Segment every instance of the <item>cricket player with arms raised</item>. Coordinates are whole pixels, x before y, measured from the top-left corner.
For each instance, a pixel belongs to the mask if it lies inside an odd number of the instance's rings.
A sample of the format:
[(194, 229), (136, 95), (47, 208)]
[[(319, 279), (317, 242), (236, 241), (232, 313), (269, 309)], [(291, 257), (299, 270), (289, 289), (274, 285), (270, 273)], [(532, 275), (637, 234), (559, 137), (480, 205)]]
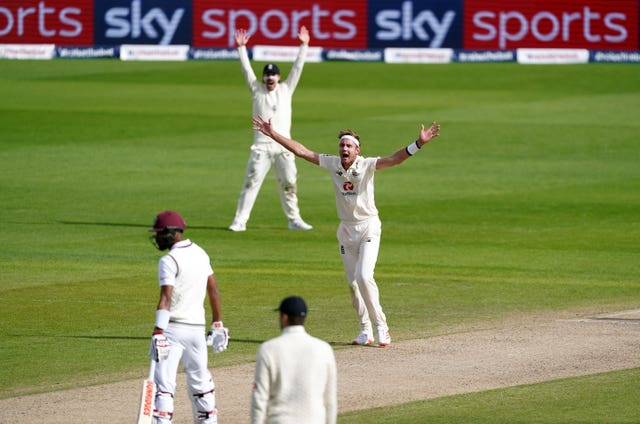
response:
[[(270, 139), (259, 133), (254, 133), (254, 138), (246, 170), (246, 177), (240, 194), (234, 219), (228, 230), (236, 232), (244, 231), (261, 186), (272, 165), (276, 174), (282, 208), (288, 220), (288, 229), (293, 230), (313, 230), (312, 226), (302, 220), (300, 213), (297, 195), (297, 170), (294, 156)], [(246, 30), (240, 28), (235, 35), (243, 75), (251, 93), (253, 104), (253, 116), (260, 115), (271, 119), (275, 128), (282, 134), (289, 136), (292, 122), (292, 98), (302, 73), (307, 53), (310, 36), (306, 27), (302, 26), (299, 31), (298, 38), (301, 43), (298, 54), (286, 79), (282, 82), (279, 67), (271, 63), (266, 65), (263, 70), (262, 79), (258, 80), (251, 66), (246, 47), (250, 37)]]
[(297, 141), (277, 132), (270, 120), (257, 115), (253, 120), (254, 129), (271, 138), (299, 157), (325, 169), (331, 174), (336, 198), (336, 205), (340, 223), (337, 233), (345, 274), (350, 288), (351, 302), (358, 315), (360, 322), (360, 333), (351, 343), (359, 345), (368, 345), (374, 342), (373, 330), (375, 326), (378, 346), (388, 346), (391, 342), (387, 320), (379, 300), (379, 291), (373, 275), (379, 251), (381, 232), (381, 225), (374, 199), (374, 175), (375, 171), (398, 165), (416, 153), (427, 143), (439, 134), (440, 126), (434, 122), (427, 128), (422, 124), (417, 140), (387, 157), (363, 158), (360, 154), (361, 144), (360, 137), (352, 130), (343, 130), (339, 132), (339, 156), (316, 153)]
[[(205, 251), (191, 240), (182, 237), (186, 226), (184, 219), (177, 212), (165, 211), (156, 216), (153, 227), (148, 231), (156, 233), (151, 237), (159, 251), (170, 250), (159, 259), (158, 270), (160, 293), (150, 351), (150, 356), (157, 361), (154, 378), (157, 387), (153, 423), (169, 424), (173, 417), (177, 370), (181, 360), (185, 373), (192, 406), (194, 424), (217, 424), (217, 411), (215, 397), (215, 386), (208, 365), (207, 345), (211, 345), (214, 353), (223, 352), (228, 346), (228, 330), (222, 324), (220, 295), (209, 257)], [(205, 296), (208, 296), (213, 321), (209, 335), (205, 337), (206, 321), (204, 303)]]

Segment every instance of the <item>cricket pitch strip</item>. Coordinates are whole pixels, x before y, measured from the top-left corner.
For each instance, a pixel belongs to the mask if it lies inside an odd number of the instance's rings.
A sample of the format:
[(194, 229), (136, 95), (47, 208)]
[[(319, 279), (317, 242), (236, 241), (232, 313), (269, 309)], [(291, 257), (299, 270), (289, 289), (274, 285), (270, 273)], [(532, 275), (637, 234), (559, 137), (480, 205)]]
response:
[[(387, 348), (356, 347), (337, 350), (339, 412), (391, 405), (457, 394), (474, 392), (636, 367), (640, 367), (640, 309), (599, 314), (570, 311), (529, 316), (513, 321), (456, 329), (450, 334), (436, 336), (425, 339), (395, 342)], [(28, 422), (78, 424), (83, 423), (134, 422), (138, 408), (141, 378), (117, 383), (0, 400), (0, 422), (15, 423)], [(252, 363), (211, 369), (216, 385), (216, 395), (220, 424), (249, 423), (249, 409), (254, 365)], [(179, 373), (174, 424), (192, 423), (183, 373)]]

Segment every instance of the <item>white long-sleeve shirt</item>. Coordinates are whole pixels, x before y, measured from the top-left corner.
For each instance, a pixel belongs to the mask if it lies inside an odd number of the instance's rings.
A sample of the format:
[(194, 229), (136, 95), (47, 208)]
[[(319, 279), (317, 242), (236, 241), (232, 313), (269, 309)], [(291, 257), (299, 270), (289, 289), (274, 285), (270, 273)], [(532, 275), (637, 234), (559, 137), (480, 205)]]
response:
[[(281, 134), (290, 137), (292, 117), (292, 97), (301, 76), (308, 49), (308, 45), (301, 45), (298, 54), (285, 81), (278, 82), (275, 90), (269, 91), (263, 81), (257, 78), (250, 64), (246, 46), (238, 47), (242, 71), (247, 85), (251, 93), (253, 105), (252, 116), (262, 116), (265, 120), (272, 119), (273, 128)], [(254, 131), (254, 143), (276, 143), (270, 138), (258, 131)]]
[(337, 420), (337, 372), (335, 359), (331, 345), (308, 334), (302, 325), (284, 327), (281, 335), (262, 344), (257, 354), (251, 406), (251, 424), (258, 424), (317, 424), (334, 424)]

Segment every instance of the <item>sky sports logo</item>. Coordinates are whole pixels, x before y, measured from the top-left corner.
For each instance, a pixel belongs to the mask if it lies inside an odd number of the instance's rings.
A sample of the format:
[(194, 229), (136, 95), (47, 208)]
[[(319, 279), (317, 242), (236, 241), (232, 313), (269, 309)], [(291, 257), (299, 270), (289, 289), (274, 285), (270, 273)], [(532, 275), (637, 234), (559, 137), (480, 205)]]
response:
[(96, 44), (156, 44), (160, 45), (179, 44), (191, 44), (192, 21), (191, 2), (187, 1), (161, 0), (104, 0), (95, 2), (95, 36)]
[(252, 36), (251, 45), (298, 45), (297, 30), (303, 24), (309, 28), (313, 45), (328, 48), (358, 49), (396, 47), (445, 48), (480, 50), (501, 50), (522, 47), (561, 47), (618, 50), (638, 50), (638, 0), (575, 0), (567, 1), (539, 0), (533, 3), (525, 0), (354, 0), (347, 2), (336, 0), (313, 2), (286, 0), (238, 0), (231, 2), (199, 0), (23, 0), (0, 3), (0, 43), (55, 43), (60, 45), (187, 44), (196, 47), (235, 48), (234, 32), (237, 28), (247, 28)]
[(477, 49), (504, 50), (529, 47), (578, 48), (595, 49), (638, 50), (638, 2), (629, 0), (612, 2), (608, 0), (560, 2), (553, 0), (537, 0), (534, 7), (530, 2), (508, 2), (493, 0), (465, 0), (465, 35), (463, 44), (465, 49)]

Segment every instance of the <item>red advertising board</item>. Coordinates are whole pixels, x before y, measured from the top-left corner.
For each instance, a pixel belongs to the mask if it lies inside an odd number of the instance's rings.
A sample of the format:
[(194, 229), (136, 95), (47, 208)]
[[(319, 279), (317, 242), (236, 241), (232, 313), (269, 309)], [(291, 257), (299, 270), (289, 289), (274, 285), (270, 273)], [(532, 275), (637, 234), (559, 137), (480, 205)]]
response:
[(224, 48), (235, 47), (234, 36), (236, 29), (245, 28), (251, 35), (250, 45), (298, 45), (297, 34), (298, 28), (303, 25), (309, 29), (313, 46), (329, 48), (367, 48), (367, 0), (347, 0), (341, 1), (333, 0), (313, 2), (284, 0), (251, 0), (229, 1), (193, 0), (193, 32), (192, 43), (194, 47), (220, 47)]
[(550, 0), (466, 0), (464, 10), (464, 43), (463, 48), (473, 50), (500, 50), (520, 48), (574, 48), (616, 50), (638, 50), (638, 0), (568, 0), (564, 1)]
[(0, 3), (0, 43), (18, 43), (49, 44), (89, 46), (94, 45), (93, 30), (94, 15), (93, 10), (93, 0), (5, 0)]
[(297, 32), (302, 24), (310, 30), (311, 46), (337, 49), (357, 49), (395, 47), (445, 46), (458, 49), (477, 50), (512, 50), (518, 48), (582, 48), (592, 50), (639, 51), (639, 0), (422, 0), (331, 0), (321, 1), (291, 0), (82, 0), (0, 0), (0, 44), (55, 44), (61, 46), (81, 46), (129, 44), (187, 44), (200, 48), (234, 48), (234, 32), (241, 27), (247, 29), (251, 36), (250, 45), (298, 45)]

